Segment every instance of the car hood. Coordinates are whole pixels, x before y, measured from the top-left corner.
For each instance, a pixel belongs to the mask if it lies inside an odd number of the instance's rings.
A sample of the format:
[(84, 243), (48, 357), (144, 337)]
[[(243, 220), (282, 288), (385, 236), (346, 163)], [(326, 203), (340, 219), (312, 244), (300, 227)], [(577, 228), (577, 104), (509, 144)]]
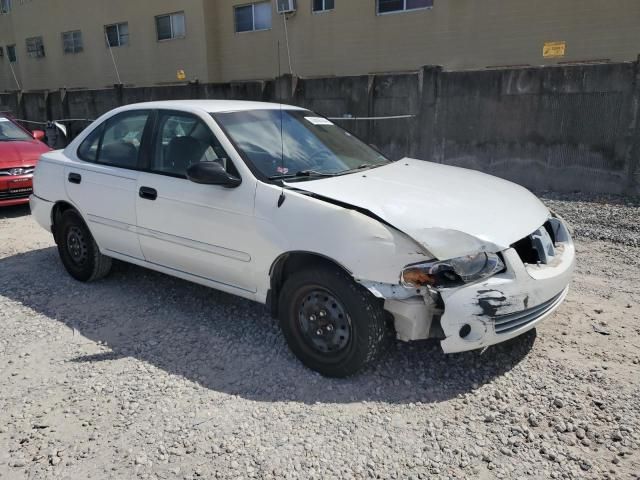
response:
[(287, 183), (290, 187), (369, 212), (411, 237), (434, 256), (441, 260), (483, 251), (496, 252), (506, 249), (512, 244), (532, 233), (544, 223), (551, 214), (541, 201), (525, 188), (502, 179), (472, 170), (412, 159), (404, 159), (382, 167), (346, 175), (309, 181)]
[(50, 150), (44, 143), (36, 140), (27, 140), (23, 141), (0, 141), (0, 169), (4, 169), (16, 167), (34, 166), (41, 155)]

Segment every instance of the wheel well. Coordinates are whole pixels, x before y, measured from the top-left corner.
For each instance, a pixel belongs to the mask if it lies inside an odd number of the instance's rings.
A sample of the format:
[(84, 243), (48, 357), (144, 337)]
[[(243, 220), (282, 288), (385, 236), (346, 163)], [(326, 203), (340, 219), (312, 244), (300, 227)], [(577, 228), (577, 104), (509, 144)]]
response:
[(73, 206), (67, 202), (63, 201), (58, 201), (54, 206), (52, 210), (51, 226), (52, 233), (57, 244), (58, 242), (56, 232), (56, 225), (60, 220), (64, 212), (68, 210), (76, 210)]
[(283, 284), (290, 275), (298, 271), (324, 265), (339, 269), (351, 276), (351, 272), (333, 260), (322, 255), (310, 252), (288, 252), (277, 258), (270, 270), (270, 289), (267, 295), (267, 303), (274, 318), (278, 317), (278, 303), (280, 291)]

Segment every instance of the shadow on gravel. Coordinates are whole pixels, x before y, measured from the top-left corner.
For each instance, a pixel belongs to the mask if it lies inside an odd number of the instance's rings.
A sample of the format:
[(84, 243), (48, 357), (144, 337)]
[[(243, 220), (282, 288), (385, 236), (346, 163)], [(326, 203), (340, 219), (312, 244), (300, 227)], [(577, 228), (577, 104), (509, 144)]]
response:
[(0, 219), (5, 219), (16, 218), (30, 215), (30, 209), (28, 204), (23, 205), (14, 206), (6, 207), (0, 207)]
[[(0, 290), (1, 294), (75, 330), (85, 337), (110, 347), (107, 353), (68, 359), (74, 362), (104, 362), (103, 368), (126, 357), (131, 357), (214, 390), (257, 401), (287, 401), (337, 403), (368, 401), (396, 403), (420, 402), (427, 403), (443, 401), (472, 390), (509, 371), (525, 357), (535, 343), (535, 332), (487, 350), (482, 356), (477, 352), (444, 356), (436, 342), (397, 343), (387, 355), (356, 377), (344, 380), (326, 379), (304, 368), (288, 350), (276, 322), (270, 318), (265, 307), (233, 296), (141, 268), (119, 263), (107, 279), (91, 284), (77, 283), (66, 274), (53, 247), (0, 259)], [(79, 341), (69, 332), (68, 342)]]

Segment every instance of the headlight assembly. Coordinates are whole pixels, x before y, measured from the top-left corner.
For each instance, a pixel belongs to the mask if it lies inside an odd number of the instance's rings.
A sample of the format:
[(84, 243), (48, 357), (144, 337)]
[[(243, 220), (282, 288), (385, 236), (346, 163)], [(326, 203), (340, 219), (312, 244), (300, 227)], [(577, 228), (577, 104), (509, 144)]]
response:
[(406, 286), (417, 288), (427, 286), (444, 288), (457, 286), (478, 281), (491, 276), (501, 271), (505, 268), (502, 260), (496, 253), (482, 253), (454, 258), (449, 260), (424, 263), (409, 266), (404, 269), (401, 276), (401, 283)]

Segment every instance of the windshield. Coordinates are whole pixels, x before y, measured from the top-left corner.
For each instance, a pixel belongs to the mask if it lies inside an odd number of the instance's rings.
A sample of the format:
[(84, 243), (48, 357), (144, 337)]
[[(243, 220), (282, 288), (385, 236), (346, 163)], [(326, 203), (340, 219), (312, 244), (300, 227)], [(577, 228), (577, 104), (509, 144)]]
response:
[(255, 110), (213, 114), (214, 119), (219, 123), (247, 161), (268, 179), (333, 176), (360, 169), (370, 168), (390, 163), (384, 156), (333, 123), (308, 111), (278, 110)]
[(0, 117), (0, 141), (28, 140), (32, 138), (23, 130), (12, 122), (6, 117)]

